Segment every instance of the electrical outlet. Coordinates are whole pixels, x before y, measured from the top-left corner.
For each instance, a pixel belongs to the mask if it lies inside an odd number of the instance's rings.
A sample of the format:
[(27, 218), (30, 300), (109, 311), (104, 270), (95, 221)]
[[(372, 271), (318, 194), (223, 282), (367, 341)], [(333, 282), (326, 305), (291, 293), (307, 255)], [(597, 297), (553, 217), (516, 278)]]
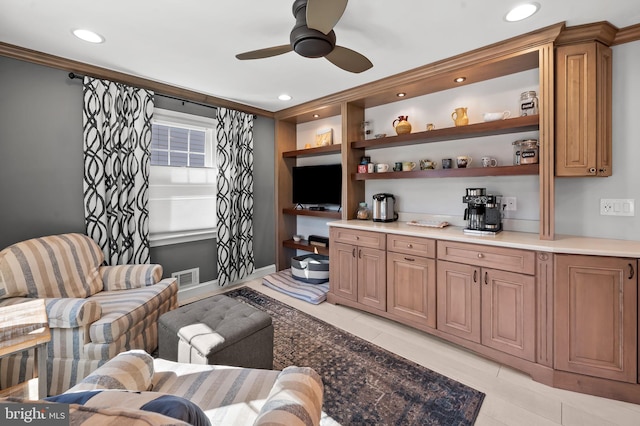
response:
[(635, 199), (600, 199), (600, 215), (621, 216), (635, 216)]
[(506, 206), (504, 209), (506, 211), (516, 211), (517, 209), (517, 198), (515, 197), (502, 197), (502, 204)]

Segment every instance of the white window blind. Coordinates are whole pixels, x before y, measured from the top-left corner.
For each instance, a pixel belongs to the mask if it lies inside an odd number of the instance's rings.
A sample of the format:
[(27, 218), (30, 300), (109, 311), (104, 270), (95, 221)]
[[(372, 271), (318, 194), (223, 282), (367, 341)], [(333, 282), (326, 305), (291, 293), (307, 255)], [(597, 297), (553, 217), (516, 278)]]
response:
[(155, 109), (152, 127), (150, 186), (150, 238), (152, 246), (171, 244), (202, 239), (215, 238), (216, 224), (215, 204), (216, 200), (216, 189), (215, 148), (214, 135), (216, 120), (208, 118), (159, 109)]

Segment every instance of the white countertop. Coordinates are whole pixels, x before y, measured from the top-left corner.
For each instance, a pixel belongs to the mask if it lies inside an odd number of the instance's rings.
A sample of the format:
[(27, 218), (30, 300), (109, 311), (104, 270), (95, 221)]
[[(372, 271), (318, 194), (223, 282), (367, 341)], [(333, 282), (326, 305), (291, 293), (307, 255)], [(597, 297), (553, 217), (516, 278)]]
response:
[(538, 233), (531, 233), (508, 231), (503, 231), (494, 236), (478, 236), (463, 234), (463, 228), (451, 226), (443, 228), (432, 228), (408, 225), (407, 222), (392, 222), (388, 223), (356, 220), (340, 220), (327, 223), (330, 226), (419, 237), (431, 238), (435, 239), (522, 249), (556, 253), (578, 254), (623, 257), (640, 258), (640, 241), (620, 240), (560, 235), (556, 235), (554, 241), (540, 240)]

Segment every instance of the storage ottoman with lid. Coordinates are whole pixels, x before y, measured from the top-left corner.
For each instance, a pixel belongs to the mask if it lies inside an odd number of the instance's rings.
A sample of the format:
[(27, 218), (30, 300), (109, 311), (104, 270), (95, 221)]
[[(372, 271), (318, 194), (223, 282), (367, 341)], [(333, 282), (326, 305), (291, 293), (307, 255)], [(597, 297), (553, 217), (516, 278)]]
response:
[(167, 360), (203, 364), (214, 364), (269, 369), (273, 368), (273, 327), (271, 318), (268, 314), (235, 299), (222, 295), (217, 295), (180, 307), (161, 316), (158, 325), (159, 357)]

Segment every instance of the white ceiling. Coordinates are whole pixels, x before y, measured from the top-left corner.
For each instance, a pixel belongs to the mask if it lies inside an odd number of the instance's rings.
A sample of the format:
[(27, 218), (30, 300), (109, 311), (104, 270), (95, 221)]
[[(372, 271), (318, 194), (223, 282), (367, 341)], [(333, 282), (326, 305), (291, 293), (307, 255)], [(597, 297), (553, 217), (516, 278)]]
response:
[[(234, 57), (238, 53), (287, 43), (294, 20), (291, 10), (293, 0), (22, 0), (0, 0), (0, 41), (138, 76), (272, 111), (276, 111), (385, 77), (553, 24), (565, 22), (570, 26), (606, 20), (620, 28), (640, 23), (640, 0), (537, 0), (542, 7), (533, 17), (518, 23), (507, 23), (503, 18), (509, 8), (523, 1), (516, 0), (351, 0), (342, 18), (335, 28), (337, 44), (361, 52), (373, 62), (373, 68), (360, 74), (354, 74), (341, 70), (323, 58), (313, 59), (304, 58), (292, 52), (267, 59), (240, 61)], [(70, 32), (80, 27), (94, 30), (106, 38), (106, 43), (94, 45), (78, 40)], [(294, 99), (287, 102), (278, 101), (277, 95), (288, 92)]]

